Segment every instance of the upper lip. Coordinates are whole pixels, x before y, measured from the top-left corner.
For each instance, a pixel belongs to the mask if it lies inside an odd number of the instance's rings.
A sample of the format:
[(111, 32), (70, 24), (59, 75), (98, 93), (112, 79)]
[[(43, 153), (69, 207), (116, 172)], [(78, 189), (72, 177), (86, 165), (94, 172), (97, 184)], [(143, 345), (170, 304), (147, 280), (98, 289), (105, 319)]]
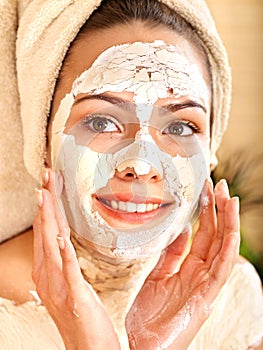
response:
[(108, 201), (115, 201), (132, 202), (138, 204), (150, 204), (150, 203), (162, 205), (167, 204), (171, 204), (174, 202), (171, 200), (165, 200), (164, 198), (152, 197), (144, 197), (132, 194), (133, 193), (113, 193), (115, 194), (96, 195), (97, 198), (100, 199)]

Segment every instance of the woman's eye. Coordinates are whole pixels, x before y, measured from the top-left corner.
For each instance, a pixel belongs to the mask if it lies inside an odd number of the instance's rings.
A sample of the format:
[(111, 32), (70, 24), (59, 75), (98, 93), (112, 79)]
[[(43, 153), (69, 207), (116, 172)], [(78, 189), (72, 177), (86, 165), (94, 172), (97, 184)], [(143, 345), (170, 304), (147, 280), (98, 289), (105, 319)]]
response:
[(163, 134), (168, 134), (178, 136), (187, 136), (192, 135), (199, 130), (193, 125), (186, 122), (174, 122), (169, 125), (163, 130)]
[(88, 116), (82, 120), (82, 125), (86, 126), (86, 127), (90, 128), (91, 131), (99, 133), (108, 132), (117, 132), (120, 130), (119, 129), (115, 123), (111, 120), (109, 118), (97, 116)]

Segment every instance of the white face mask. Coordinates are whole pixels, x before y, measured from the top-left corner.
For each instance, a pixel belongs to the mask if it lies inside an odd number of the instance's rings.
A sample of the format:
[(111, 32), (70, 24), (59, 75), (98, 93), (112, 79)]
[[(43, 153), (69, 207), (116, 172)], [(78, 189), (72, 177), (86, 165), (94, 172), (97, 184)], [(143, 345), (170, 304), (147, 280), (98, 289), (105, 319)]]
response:
[[(209, 93), (205, 82), (197, 67), (191, 64), (176, 48), (161, 41), (150, 43), (140, 43), (128, 44), (111, 47), (100, 55), (90, 68), (81, 74), (73, 84), (72, 91), (61, 102), (52, 126), (52, 167), (63, 174), (64, 186), (61, 198), (69, 222), (74, 231), (88, 240), (103, 254), (131, 259), (149, 256), (162, 249), (172, 242), (182, 231), (189, 221), (196, 206), (208, 172), (209, 156), (209, 137), (207, 141), (207, 154), (204, 154), (195, 135), (191, 135), (191, 143), (177, 142), (175, 149), (168, 152), (155, 140), (150, 130), (153, 127), (158, 129), (158, 118), (163, 112), (153, 105), (161, 98), (186, 96), (193, 99), (202, 99), (204, 107), (209, 111)], [(100, 152), (90, 146), (99, 133), (80, 142), (79, 134), (84, 131), (82, 120), (69, 132), (64, 132), (76, 96), (83, 94), (90, 96), (109, 92), (133, 92), (133, 103), (127, 104), (126, 109), (133, 109), (134, 121), (140, 126), (134, 136), (129, 140), (124, 140), (113, 148)], [(134, 181), (134, 197), (140, 195), (140, 205), (134, 201), (120, 201), (113, 199), (114, 193), (107, 199), (103, 198), (103, 193), (111, 191), (110, 184), (117, 171), (121, 173), (127, 169), (133, 169), (133, 175), (138, 178), (149, 175), (153, 168), (162, 181), (163, 207), (161, 208), (147, 204), (147, 185), (140, 181)], [(93, 207), (93, 198), (96, 193), (104, 205), (127, 212), (148, 211), (154, 213), (151, 220), (146, 223), (125, 229), (111, 226)], [(103, 115), (99, 122), (105, 121), (105, 111), (96, 111), (96, 115)], [(169, 197), (169, 209), (164, 207)], [(141, 203), (143, 197), (146, 203)], [(108, 109), (107, 115), (111, 114)]]

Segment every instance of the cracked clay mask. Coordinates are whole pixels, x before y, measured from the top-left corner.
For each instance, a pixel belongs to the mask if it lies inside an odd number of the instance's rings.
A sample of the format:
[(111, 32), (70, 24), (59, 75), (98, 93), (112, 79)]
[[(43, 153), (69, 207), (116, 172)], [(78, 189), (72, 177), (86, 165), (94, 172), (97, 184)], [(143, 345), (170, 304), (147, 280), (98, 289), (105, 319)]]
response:
[[(160, 41), (149, 43), (138, 42), (111, 47), (102, 53), (89, 69), (85, 71), (74, 81), (71, 92), (62, 100), (53, 121), (51, 147), (53, 168), (62, 175), (64, 185), (59, 201), (73, 230), (85, 239), (100, 252), (108, 256), (121, 257), (128, 259), (147, 257), (164, 248), (178, 236), (190, 220), (195, 209), (209, 169), (209, 136), (201, 148), (198, 138), (190, 125), (183, 116), (186, 101), (191, 101), (192, 107), (199, 110), (202, 106), (192, 101), (201, 101), (204, 109), (209, 109), (209, 93), (204, 80), (197, 67), (188, 60), (177, 48)], [(165, 98), (169, 102), (169, 106), (160, 104)], [(75, 120), (70, 125), (69, 120)]]

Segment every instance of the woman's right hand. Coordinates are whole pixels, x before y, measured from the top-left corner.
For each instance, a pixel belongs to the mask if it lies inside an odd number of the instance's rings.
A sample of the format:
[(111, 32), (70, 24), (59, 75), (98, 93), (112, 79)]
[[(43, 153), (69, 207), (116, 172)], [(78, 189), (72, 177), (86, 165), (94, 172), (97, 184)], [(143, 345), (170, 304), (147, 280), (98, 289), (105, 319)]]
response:
[(49, 169), (43, 169), (43, 188), (36, 191), (39, 209), (33, 225), (34, 233), (34, 258), (32, 276), (35, 283), (37, 292), (42, 302), (53, 319), (61, 335), (67, 350), (77, 349), (82, 350), (110, 349), (115, 350), (120, 349), (120, 344), (112, 323), (95, 291), (84, 279), (81, 272), (73, 245), (70, 240), (70, 230), (67, 222), (57, 204), (55, 192), (55, 173)]

